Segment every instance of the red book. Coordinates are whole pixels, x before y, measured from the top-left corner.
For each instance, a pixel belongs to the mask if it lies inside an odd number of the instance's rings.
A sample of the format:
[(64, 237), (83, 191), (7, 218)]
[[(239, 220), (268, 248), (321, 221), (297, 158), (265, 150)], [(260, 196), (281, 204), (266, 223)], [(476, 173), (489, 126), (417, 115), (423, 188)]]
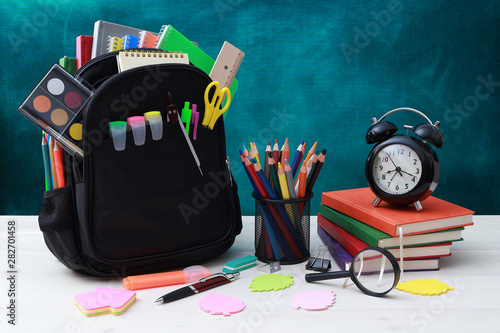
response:
[(377, 207), (372, 206), (372, 202), (375, 196), (368, 187), (355, 189), (327, 192), (322, 193), (322, 203), (327, 206), (388, 234), (394, 237), (399, 236), (398, 226), (402, 227), (404, 235), (409, 235), (442, 230), (473, 225), (472, 218), (474, 212), (470, 210), (434, 197), (427, 198), (422, 204), (423, 210), (419, 212), (412, 206), (396, 206), (390, 205), (384, 202)]
[[(319, 214), (318, 215), (318, 225), (322, 228), (346, 250), (354, 257), (358, 253), (369, 246), (343, 229), (334, 224)], [(442, 244), (437, 244), (425, 246), (404, 247), (403, 250), (404, 259), (418, 259), (439, 257), (451, 255), (451, 243), (440, 243)], [(400, 259), (400, 251), (398, 247), (393, 249), (387, 249), (396, 259)]]
[(81, 35), (76, 38), (76, 52), (77, 66), (77, 70), (90, 60), (91, 58), (93, 40), (93, 36), (89, 36)]

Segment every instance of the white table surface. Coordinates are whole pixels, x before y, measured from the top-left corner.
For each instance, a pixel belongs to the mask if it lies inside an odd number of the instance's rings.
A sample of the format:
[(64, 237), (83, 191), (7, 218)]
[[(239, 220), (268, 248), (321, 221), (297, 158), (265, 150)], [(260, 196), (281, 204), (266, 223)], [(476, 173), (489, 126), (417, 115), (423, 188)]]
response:
[[(294, 286), (281, 291), (257, 293), (250, 291), (249, 286), (253, 278), (263, 273), (254, 268), (243, 271), (237, 281), (212, 290), (241, 299), (247, 306), (242, 312), (226, 317), (206, 313), (197, 306), (204, 293), (166, 304), (154, 304), (156, 298), (179, 287), (174, 286), (137, 291), (137, 301), (121, 316), (105, 315), (88, 318), (78, 311), (72, 301), (75, 294), (92, 291), (97, 287), (123, 288), (121, 279), (108, 279), (84, 276), (68, 269), (57, 261), (46, 247), (35, 216), (0, 216), (0, 332), (140, 332), (305, 332), (438, 332), (498, 332), (500, 325), (500, 216), (474, 216), (474, 226), (466, 228), (463, 233), (464, 241), (452, 245), (452, 256), (441, 259), (439, 271), (427, 272), (409, 272), (404, 274), (404, 281), (425, 278), (433, 278), (453, 286), (455, 290), (439, 296), (419, 296), (396, 290), (381, 298), (366, 296), (354, 285), (342, 290), (342, 280), (333, 280), (314, 283), (304, 282), (305, 264), (282, 266), (282, 274), (294, 275)], [(201, 263), (214, 273), (220, 271), (226, 262), (253, 253), (254, 231), (254, 217), (244, 217), (244, 228), (230, 250), (212, 261)], [(16, 327), (8, 324), (9, 284), (7, 280), (7, 222), (12, 219), (16, 220), (16, 264), (17, 268), (16, 303)], [(329, 288), (337, 294), (336, 303), (329, 309), (321, 311), (294, 310), (291, 306), (291, 299), (297, 292)], [(316, 217), (311, 217), (311, 254), (315, 255), (321, 242), (316, 233)]]

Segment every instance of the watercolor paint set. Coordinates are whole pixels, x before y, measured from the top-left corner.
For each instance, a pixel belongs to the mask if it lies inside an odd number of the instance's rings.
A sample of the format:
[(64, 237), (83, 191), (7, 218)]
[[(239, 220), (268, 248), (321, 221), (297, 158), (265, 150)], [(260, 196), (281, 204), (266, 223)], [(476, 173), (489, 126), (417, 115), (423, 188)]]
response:
[(35, 88), (21, 105), (18, 110), (39, 127), (50, 135), (64, 147), (69, 153), (83, 156), (82, 147), (82, 118), (86, 103), (93, 93), (89, 89), (58, 64), (54, 64)]

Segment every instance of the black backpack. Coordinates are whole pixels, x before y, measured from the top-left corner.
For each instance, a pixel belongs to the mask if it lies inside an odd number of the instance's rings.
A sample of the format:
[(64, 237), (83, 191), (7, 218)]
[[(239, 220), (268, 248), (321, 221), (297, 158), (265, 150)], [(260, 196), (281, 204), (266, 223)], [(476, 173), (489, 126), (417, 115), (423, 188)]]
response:
[[(77, 72), (76, 77), (84, 80), (95, 89), (84, 111), (83, 126), (83, 159), (65, 154), (67, 186), (45, 192), (39, 219), (39, 224), (48, 248), (65, 265), (74, 270), (98, 276), (123, 276), (159, 272), (203, 262), (228, 250), (241, 230), (241, 213), (236, 183), (232, 177), (226, 152), (224, 124), (222, 115), (212, 130), (201, 126), (204, 113), (204, 91), (212, 79), (196, 66), (180, 64), (167, 64), (135, 68), (119, 73), (116, 67), (116, 53), (108, 53), (89, 62)], [(161, 111), (163, 120), (163, 138), (154, 142), (148, 125), (145, 145), (139, 146), (134, 144), (131, 132), (127, 132), (126, 147), (124, 151), (115, 151), (108, 127), (109, 122), (143, 114), (149, 111)], [(180, 113), (185, 100), (197, 105), (201, 116), (196, 140), (190, 140), (199, 158), (203, 175), (201, 175), (178, 123), (167, 122), (168, 91)]]

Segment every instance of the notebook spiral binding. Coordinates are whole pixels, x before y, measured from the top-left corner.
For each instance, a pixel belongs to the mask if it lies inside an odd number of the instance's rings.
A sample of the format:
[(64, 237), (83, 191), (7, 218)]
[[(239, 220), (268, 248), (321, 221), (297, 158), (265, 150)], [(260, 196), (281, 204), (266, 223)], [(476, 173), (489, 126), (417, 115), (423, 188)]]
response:
[(162, 48), (164, 45), (167, 39), (165, 36), (168, 36), (172, 30), (172, 27), (169, 25), (163, 25), (158, 35), (159, 35), (158, 42), (157, 40), (156, 48)]
[(129, 50), (127, 51), (123, 51), (125, 56), (128, 57), (148, 57), (169, 58), (184, 58), (184, 53), (175, 51), (175, 52), (166, 51), (160, 50), (153, 50), (155, 51), (147, 50)]
[(121, 50), (123, 49), (123, 40), (122, 38), (109, 36), (108, 40), (107, 51), (109, 52)]

